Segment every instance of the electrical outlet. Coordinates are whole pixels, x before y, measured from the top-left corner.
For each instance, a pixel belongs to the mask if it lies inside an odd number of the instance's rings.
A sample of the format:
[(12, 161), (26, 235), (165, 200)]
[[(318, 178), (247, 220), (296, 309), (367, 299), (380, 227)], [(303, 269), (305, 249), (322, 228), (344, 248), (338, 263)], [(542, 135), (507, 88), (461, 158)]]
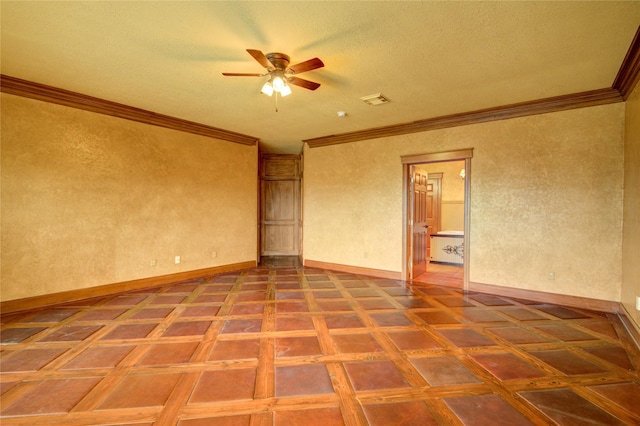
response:
[(640, 311), (640, 296), (637, 296), (636, 299), (636, 310)]
[(217, 258), (217, 253), (216, 251), (212, 251), (212, 258)]
[(157, 261), (156, 259), (152, 259), (150, 262), (150, 266), (153, 267), (155, 267), (157, 265)]
[(555, 278), (555, 272), (549, 272), (548, 275), (548, 279), (550, 280), (554, 280)]
[(180, 264), (181, 262), (181, 257), (179, 256), (175, 256), (175, 260), (174, 258), (175, 264)]

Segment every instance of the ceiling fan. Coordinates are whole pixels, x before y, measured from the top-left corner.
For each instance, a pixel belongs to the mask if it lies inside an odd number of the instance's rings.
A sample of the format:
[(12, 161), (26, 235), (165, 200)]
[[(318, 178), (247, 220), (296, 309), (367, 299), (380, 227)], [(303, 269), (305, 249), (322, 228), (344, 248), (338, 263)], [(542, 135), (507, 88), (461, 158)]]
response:
[(316, 90), (321, 84), (297, 77), (295, 75), (305, 72), (324, 67), (324, 63), (319, 58), (315, 58), (293, 65), (289, 66), (290, 58), (288, 55), (276, 52), (264, 54), (261, 50), (247, 49), (247, 52), (259, 63), (266, 68), (267, 72), (262, 74), (254, 73), (221, 73), (226, 76), (260, 77), (269, 75), (270, 79), (264, 85), (261, 92), (270, 96), (275, 92), (281, 96), (286, 96), (292, 93), (288, 84), (295, 85), (310, 90)]

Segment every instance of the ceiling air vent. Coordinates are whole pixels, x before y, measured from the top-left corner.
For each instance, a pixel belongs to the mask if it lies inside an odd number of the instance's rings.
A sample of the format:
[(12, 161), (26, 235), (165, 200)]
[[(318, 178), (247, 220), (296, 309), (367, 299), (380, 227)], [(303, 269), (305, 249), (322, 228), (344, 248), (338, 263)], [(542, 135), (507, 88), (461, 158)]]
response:
[(387, 103), (390, 101), (380, 93), (376, 94), (370, 95), (369, 96), (361, 97), (360, 99), (367, 104), (373, 106)]

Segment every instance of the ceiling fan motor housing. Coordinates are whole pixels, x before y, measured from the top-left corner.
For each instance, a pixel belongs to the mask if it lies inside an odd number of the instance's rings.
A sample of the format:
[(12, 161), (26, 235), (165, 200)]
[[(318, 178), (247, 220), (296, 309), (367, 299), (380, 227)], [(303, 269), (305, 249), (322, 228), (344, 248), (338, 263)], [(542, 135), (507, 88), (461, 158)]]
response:
[(267, 58), (273, 65), (277, 70), (285, 71), (288, 66), (290, 62), (290, 57), (282, 53), (274, 52), (272, 53), (268, 53), (265, 55)]

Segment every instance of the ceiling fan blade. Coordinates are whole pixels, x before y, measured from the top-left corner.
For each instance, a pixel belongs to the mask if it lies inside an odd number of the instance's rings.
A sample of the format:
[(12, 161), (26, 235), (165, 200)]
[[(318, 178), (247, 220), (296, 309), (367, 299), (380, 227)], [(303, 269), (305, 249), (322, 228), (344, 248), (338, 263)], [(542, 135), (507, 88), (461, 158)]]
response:
[(222, 75), (227, 76), (237, 76), (256, 77), (260, 77), (265, 75), (266, 74), (248, 73), (227, 73), (223, 72)]
[(295, 74), (306, 72), (311, 70), (324, 67), (324, 63), (317, 57), (300, 63), (290, 66), (287, 70)]
[(295, 77), (290, 77), (286, 80), (291, 84), (302, 87), (309, 90), (316, 90), (320, 85), (321, 84), (317, 83), (307, 80)]
[(261, 65), (269, 70), (271, 70), (275, 68), (273, 64), (267, 58), (262, 51), (253, 49), (247, 49), (247, 51), (255, 60), (261, 64)]

